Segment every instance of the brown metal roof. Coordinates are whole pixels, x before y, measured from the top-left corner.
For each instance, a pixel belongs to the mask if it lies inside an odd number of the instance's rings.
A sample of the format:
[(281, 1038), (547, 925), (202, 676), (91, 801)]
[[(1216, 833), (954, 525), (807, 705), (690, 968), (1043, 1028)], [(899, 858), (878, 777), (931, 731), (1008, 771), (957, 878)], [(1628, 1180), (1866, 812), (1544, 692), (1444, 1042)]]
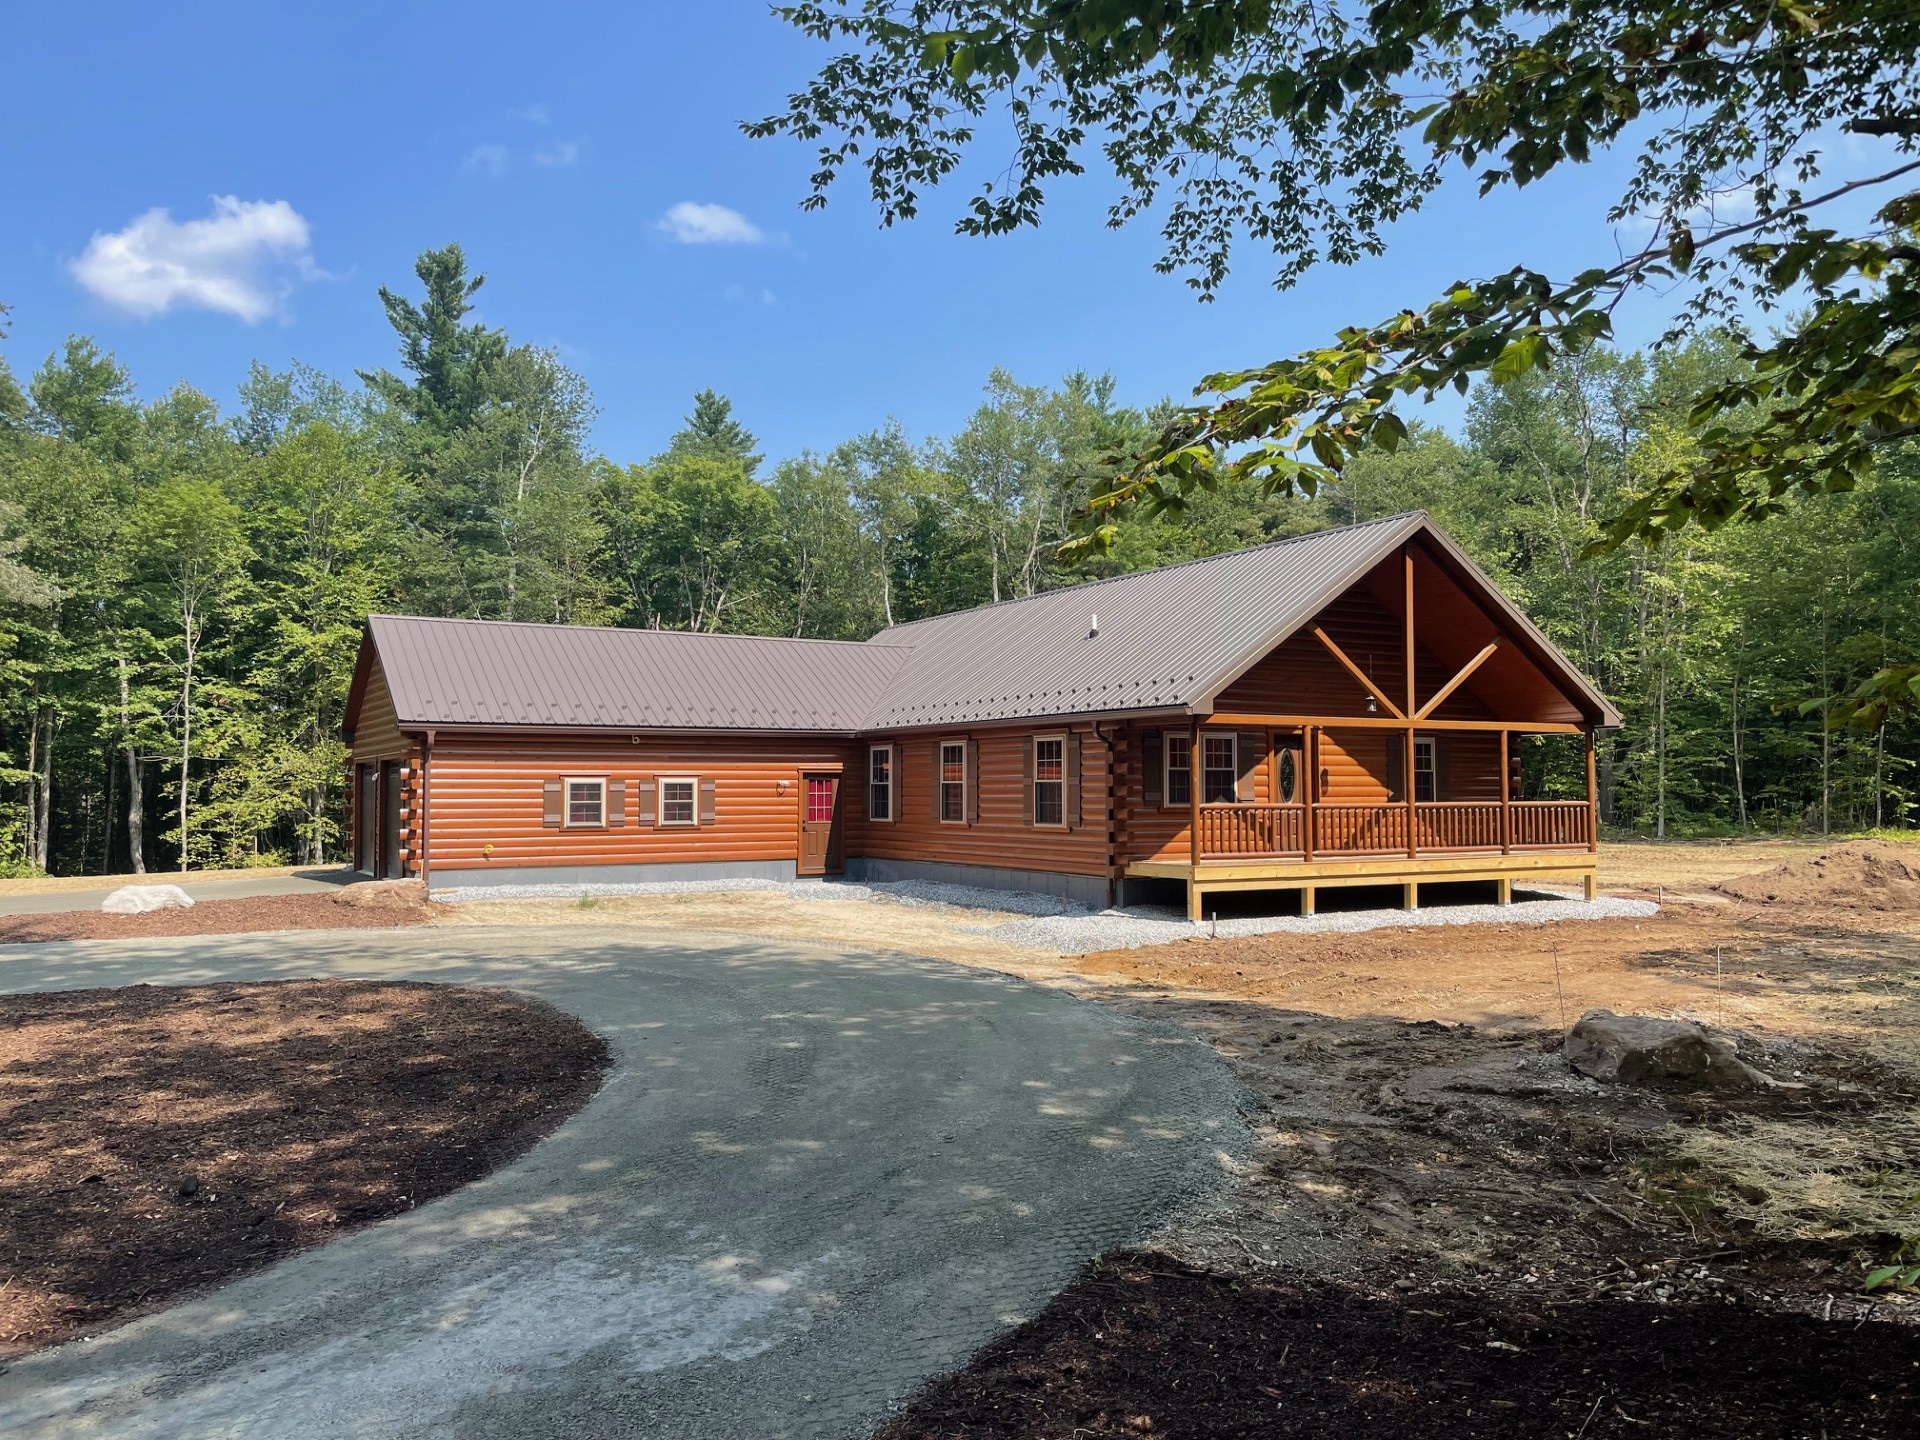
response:
[(368, 624), (400, 725), (474, 725), (697, 729), (792, 730), (852, 733), (909, 652), (892, 645), (378, 615)]
[(1603, 723), (1619, 723), (1608, 703), (1421, 511), (1061, 589), (894, 627), (875, 637), (875, 643), (912, 646), (912, 654), (867, 717), (866, 729), (883, 730), (1146, 708), (1209, 710), (1217, 693), (1410, 539), (1425, 535), (1460, 566), (1560, 683)]
[(1411, 538), (1427, 537), (1582, 711), (1605, 726), (1620, 723), (1610, 704), (1423, 512), (1312, 534), (892, 627), (865, 643), (376, 616), (369, 629), (402, 724), (778, 730), (851, 733), (1136, 710), (1211, 710), (1214, 696)]

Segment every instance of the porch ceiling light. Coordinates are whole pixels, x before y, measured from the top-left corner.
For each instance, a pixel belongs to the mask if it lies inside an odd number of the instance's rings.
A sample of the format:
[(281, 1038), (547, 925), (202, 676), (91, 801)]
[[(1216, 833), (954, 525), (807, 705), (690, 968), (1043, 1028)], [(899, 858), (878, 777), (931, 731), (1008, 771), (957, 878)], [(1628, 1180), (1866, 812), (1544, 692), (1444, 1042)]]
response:
[(1378, 707), (1375, 697), (1370, 692), (1366, 701), (1366, 709), (1368, 714), (1378, 714)]

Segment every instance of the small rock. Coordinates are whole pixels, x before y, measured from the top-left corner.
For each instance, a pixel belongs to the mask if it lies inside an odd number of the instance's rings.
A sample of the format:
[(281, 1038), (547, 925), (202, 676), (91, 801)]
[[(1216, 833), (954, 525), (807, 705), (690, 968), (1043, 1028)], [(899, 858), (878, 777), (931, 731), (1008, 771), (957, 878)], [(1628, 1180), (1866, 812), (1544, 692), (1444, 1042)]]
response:
[(191, 1198), (199, 1192), (202, 1183), (195, 1176), (186, 1176), (179, 1181), (177, 1188), (178, 1195), (182, 1198)]
[(175, 884), (123, 886), (110, 893), (101, 903), (101, 913), (132, 915), (173, 908), (192, 908), (196, 902), (182, 889)]
[(1604, 1009), (1587, 1012), (1572, 1028), (1565, 1043), (1565, 1057), (1574, 1069), (1599, 1081), (1664, 1088), (1742, 1090), (1780, 1084), (1740, 1060), (1733, 1042), (1692, 1023), (1645, 1016), (1622, 1016)]

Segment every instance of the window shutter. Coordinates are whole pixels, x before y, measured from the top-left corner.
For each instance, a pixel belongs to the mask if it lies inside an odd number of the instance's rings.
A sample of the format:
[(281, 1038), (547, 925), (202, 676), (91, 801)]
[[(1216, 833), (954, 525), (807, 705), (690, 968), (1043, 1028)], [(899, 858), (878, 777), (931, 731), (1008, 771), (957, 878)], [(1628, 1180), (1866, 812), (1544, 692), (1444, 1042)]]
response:
[(965, 797), (967, 824), (976, 826), (980, 821), (980, 747), (977, 739), (969, 738), (966, 742), (966, 772)]
[(626, 822), (626, 783), (622, 780), (609, 780), (606, 789), (606, 824), (611, 828), (625, 827)]
[(1162, 732), (1150, 729), (1142, 734), (1142, 771), (1144, 808), (1155, 811), (1163, 806), (1164, 766)]
[(699, 782), (699, 824), (703, 826), (713, 825), (716, 821), (717, 806), (716, 808), (717, 788), (716, 780), (702, 778)]
[(932, 817), (936, 823), (943, 819), (944, 774), (942, 764), (942, 743), (937, 740), (932, 743), (931, 752), (932, 763), (931, 774)]
[(1030, 827), (1035, 824), (1034, 797), (1035, 759), (1035, 740), (1031, 735), (1023, 739), (1022, 783), (1023, 797), (1024, 824)]
[(657, 825), (657, 781), (651, 777), (640, 779), (637, 785), (638, 808), (637, 825), (644, 827), (653, 827)]
[(1435, 766), (1435, 800), (1444, 802), (1452, 799), (1451, 774), (1451, 751), (1450, 736), (1436, 736), (1434, 742)]
[(891, 823), (904, 820), (904, 805), (905, 793), (903, 768), (904, 748), (896, 743), (888, 746), (889, 810), (887, 818)]
[(543, 781), (543, 826), (549, 828), (558, 828), (563, 824), (564, 806), (562, 781), (556, 779)]
[(1082, 799), (1082, 737), (1077, 731), (1068, 735), (1066, 747), (1066, 818), (1070, 828), (1079, 828), (1084, 822)]
[(1389, 803), (1403, 803), (1406, 798), (1406, 786), (1405, 773), (1407, 745), (1404, 732), (1387, 732), (1386, 781)]
[(1241, 803), (1254, 803), (1257, 799), (1257, 773), (1266, 758), (1266, 736), (1261, 732), (1241, 732), (1238, 736), (1236, 748), (1236, 761), (1238, 769), (1236, 780), (1236, 799)]

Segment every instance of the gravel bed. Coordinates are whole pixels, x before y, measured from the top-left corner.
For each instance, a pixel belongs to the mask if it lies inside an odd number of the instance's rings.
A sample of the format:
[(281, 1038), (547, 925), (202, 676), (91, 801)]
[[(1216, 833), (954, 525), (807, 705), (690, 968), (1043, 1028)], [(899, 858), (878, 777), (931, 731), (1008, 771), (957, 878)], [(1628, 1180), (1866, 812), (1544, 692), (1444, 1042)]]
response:
[(1387, 909), (1325, 913), (1309, 917), (1286, 916), (1230, 918), (1216, 922), (1190, 922), (1182, 912), (1169, 908), (1148, 906), (1048, 918), (1033, 918), (980, 927), (981, 932), (1011, 944), (1074, 956), (1101, 950), (1139, 948), (1199, 937), (1231, 938), (1276, 933), (1355, 933), (1387, 927), (1645, 918), (1660, 908), (1652, 902), (1604, 897), (1588, 903), (1576, 893), (1528, 892), (1530, 899), (1517, 894), (1513, 905), (1476, 904), (1437, 906), (1415, 910)]
[(1410, 912), (1395, 908), (1295, 916), (1243, 917), (1195, 924), (1179, 910), (1151, 905), (1096, 912), (1069, 900), (1039, 893), (996, 890), (926, 881), (861, 884), (836, 880), (806, 879), (789, 882), (741, 879), (615, 884), (574, 884), (461, 887), (435, 892), (432, 898), (441, 903), (492, 900), (615, 898), (621, 896), (701, 893), (778, 892), (796, 901), (856, 900), (1023, 917), (966, 928), (1017, 946), (1074, 955), (1103, 950), (1137, 948), (1202, 937), (1232, 938), (1273, 933), (1355, 933), (1390, 927), (1644, 918), (1659, 911), (1653, 902), (1606, 897), (1588, 903), (1575, 892), (1516, 891), (1514, 905), (1475, 904), (1431, 906)]

